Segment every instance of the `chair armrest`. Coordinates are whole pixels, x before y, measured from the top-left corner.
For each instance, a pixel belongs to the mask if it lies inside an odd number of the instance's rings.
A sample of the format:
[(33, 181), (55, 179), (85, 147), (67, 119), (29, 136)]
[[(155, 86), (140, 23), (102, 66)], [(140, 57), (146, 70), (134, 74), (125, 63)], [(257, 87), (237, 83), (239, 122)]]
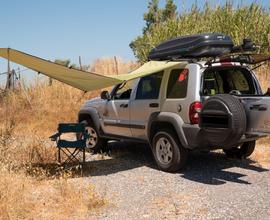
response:
[(57, 140), (61, 135), (61, 133), (57, 132), (59, 133), (56, 133), (49, 137), (51, 140), (52, 141), (57, 141)]

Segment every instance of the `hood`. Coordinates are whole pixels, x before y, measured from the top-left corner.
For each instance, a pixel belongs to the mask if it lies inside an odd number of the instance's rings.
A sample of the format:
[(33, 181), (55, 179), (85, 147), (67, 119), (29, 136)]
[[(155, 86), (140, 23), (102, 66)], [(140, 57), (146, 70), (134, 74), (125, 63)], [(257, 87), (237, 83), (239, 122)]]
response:
[(104, 100), (99, 97), (94, 97), (96, 98), (93, 98), (89, 100), (88, 100), (83, 104), (81, 109), (92, 107), (90, 108), (97, 108), (100, 104), (101, 103), (105, 102), (105, 100)]

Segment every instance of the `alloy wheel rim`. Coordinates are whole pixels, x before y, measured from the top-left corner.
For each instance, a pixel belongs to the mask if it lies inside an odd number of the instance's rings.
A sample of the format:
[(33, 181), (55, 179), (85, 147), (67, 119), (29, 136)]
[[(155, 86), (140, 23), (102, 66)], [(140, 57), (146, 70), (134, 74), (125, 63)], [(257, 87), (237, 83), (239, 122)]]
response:
[(169, 165), (167, 164), (171, 163), (173, 156), (172, 146), (168, 139), (164, 137), (163, 137), (159, 139), (156, 144), (156, 152), (157, 158), (160, 163), (164, 165)]
[(97, 143), (98, 139), (98, 137), (96, 131), (91, 127), (86, 127), (86, 129), (85, 127), (86, 131), (90, 136), (91, 137), (87, 138), (86, 143), (86, 148), (90, 148), (90, 149), (95, 147)]

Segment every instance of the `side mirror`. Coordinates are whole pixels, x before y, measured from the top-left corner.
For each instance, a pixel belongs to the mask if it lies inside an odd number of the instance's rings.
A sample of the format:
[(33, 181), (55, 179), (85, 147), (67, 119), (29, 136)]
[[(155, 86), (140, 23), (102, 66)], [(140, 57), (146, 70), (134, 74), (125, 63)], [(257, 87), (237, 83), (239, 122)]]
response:
[(110, 95), (108, 91), (102, 91), (100, 97), (102, 98), (100, 99), (106, 100), (110, 100), (111, 99)]

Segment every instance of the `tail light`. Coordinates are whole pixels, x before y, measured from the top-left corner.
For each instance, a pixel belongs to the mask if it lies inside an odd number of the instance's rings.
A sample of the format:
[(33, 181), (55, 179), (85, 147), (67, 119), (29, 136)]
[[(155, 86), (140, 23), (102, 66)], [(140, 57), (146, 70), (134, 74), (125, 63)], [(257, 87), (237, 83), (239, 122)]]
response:
[(190, 123), (193, 124), (198, 124), (199, 122), (199, 114), (202, 108), (202, 103), (197, 101), (195, 102), (193, 102), (190, 106), (189, 111), (189, 115)]

